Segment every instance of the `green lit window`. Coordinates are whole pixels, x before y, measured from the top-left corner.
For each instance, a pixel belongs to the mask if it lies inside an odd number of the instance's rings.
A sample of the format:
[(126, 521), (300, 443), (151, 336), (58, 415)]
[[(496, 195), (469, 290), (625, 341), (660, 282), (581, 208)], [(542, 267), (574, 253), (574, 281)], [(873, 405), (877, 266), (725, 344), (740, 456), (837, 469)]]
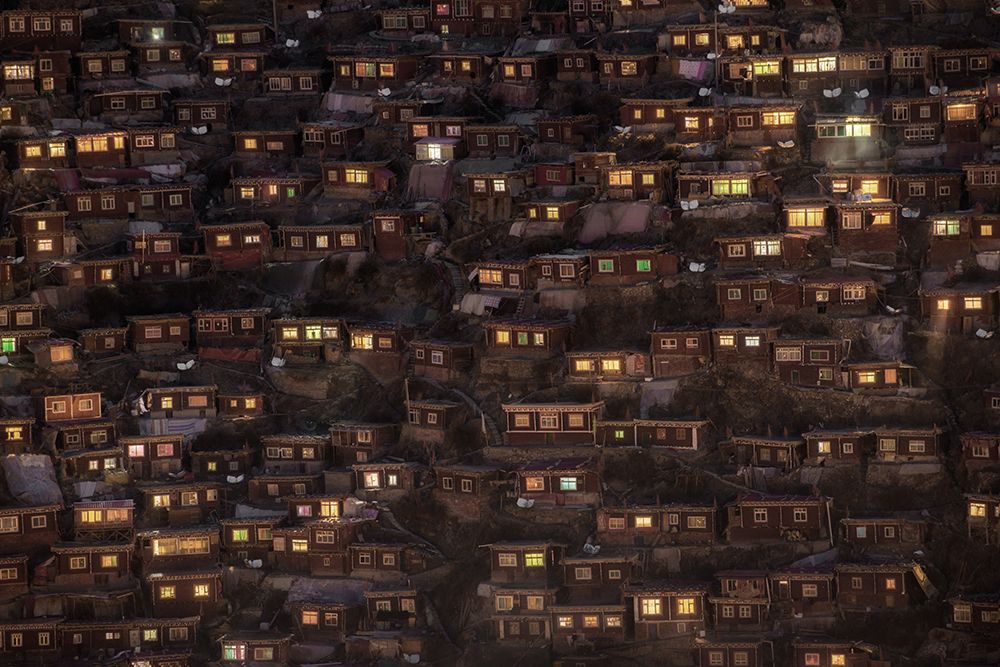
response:
[(249, 541), (249, 533), (248, 529), (244, 528), (237, 529), (232, 529), (232, 542), (245, 542)]
[(651, 260), (645, 259), (641, 260), (636, 260), (636, 268), (637, 272), (651, 272)]
[(5, 338), (0, 338), (0, 351), (5, 353), (12, 352), (16, 352), (16, 339), (8, 337), (3, 337)]
[(614, 271), (614, 261), (609, 259), (603, 259), (598, 261), (598, 271), (602, 273), (609, 273)]
[(615, 439), (619, 440), (623, 440), (625, 437), (625, 431), (622, 429), (617, 429), (619, 430), (615, 430), (614, 435)]
[(288, 187), (286, 190), (287, 198), (294, 198), (296, 195), (296, 188), (294, 187)]
[(517, 332), (517, 339), (518, 345), (523, 345), (525, 346), (529, 344), (529, 334), (526, 332)]

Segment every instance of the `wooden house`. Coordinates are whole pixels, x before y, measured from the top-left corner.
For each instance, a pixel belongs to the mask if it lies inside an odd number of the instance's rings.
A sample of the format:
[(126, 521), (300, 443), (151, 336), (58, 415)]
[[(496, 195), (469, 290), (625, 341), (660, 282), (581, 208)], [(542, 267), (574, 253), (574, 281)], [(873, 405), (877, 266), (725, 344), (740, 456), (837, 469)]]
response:
[(879, 292), (878, 285), (873, 279), (857, 275), (822, 273), (803, 276), (799, 279), (801, 290), (801, 307), (822, 315), (854, 317), (877, 313)]
[(724, 269), (769, 269), (802, 267), (808, 260), (810, 255), (808, 245), (811, 237), (807, 234), (789, 232), (782, 234), (760, 234), (748, 236), (731, 236), (715, 238), (714, 243), (718, 246), (720, 266)]
[(648, 354), (635, 350), (589, 350), (587, 351), (572, 351), (565, 354), (567, 365), (567, 380), (599, 381), (614, 381), (651, 378), (651, 371)]
[(901, 206), (926, 212), (956, 211), (960, 208), (962, 193), (962, 174), (958, 172), (941, 172), (933, 173), (893, 174), (893, 200)]
[[(213, 516), (221, 516), (224, 499), (224, 493), (222, 484), (210, 481), (196, 482), (153, 484), (144, 484), (139, 487), (143, 500), (143, 514), (145, 519), (153, 525), (188, 526), (209, 520)], [(217, 530), (212, 528), (213, 535), (217, 535)]]
[(103, 447), (96, 449), (74, 450), (61, 452), (60, 461), (60, 472), (64, 478), (76, 481), (102, 481), (107, 473), (124, 469), (121, 450), (117, 448)]
[(171, 101), (172, 117), (173, 124), (185, 128), (204, 127), (209, 132), (228, 129), (230, 105), (228, 101), (220, 99), (219, 100), (196, 98), (190, 99), (175, 99)]
[(131, 76), (130, 59), (130, 53), (126, 50), (110, 50), (106, 51), (80, 51), (76, 53), (79, 64), (79, 77), (84, 80), (96, 80), (123, 79)]
[(372, 90), (378, 88), (398, 89), (414, 78), (420, 66), (421, 58), (413, 55), (356, 55), (331, 56), (329, 59), (333, 62), (333, 88), (339, 90), (351, 89), (356, 90)]
[(134, 316), (126, 318), (128, 322), (128, 334), (130, 349), (139, 354), (150, 354), (171, 353), (186, 350), (190, 339), (190, 316), (180, 314), (167, 314), (162, 315)]
[(316, 122), (302, 123), (302, 149), (303, 155), (320, 159), (343, 158), (359, 144), (364, 139), (364, 129), (362, 125), (337, 121)]
[(531, 185), (532, 170), (514, 170), (503, 172), (484, 172), (466, 173), (466, 194), (472, 215), (478, 216), (487, 222), (500, 222), (513, 218), (515, 199), (522, 197)]
[(264, 45), (270, 45), (273, 41), (273, 28), (263, 23), (235, 23), (225, 24), (209, 25), (205, 27), (206, 33), (206, 38), (211, 50), (240, 49), (256, 49)]
[(119, 443), (126, 457), (127, 467), (130, 474), (137, 479), (157, 479), (173, 473), (177, 473), (182, 469), (183, 441), (183, 436), (177, 435), (163, 435), (161, 436), (124, 436), (119, 439)]
[(352, 465), (356, 463), (365, 463), (378, 460), (397, 442), (397, 428), (395, 424), (381, 424), (346, 422), (338, 422), (330, 425), (330, 438), (333, 449), (335, 462), (339, 465)]
[(633, 285), (663, 278), (678, 273), (679, 259), (677, 255), (667, 252), (665, 246), (641, 247), (620, 246), (607, 249), (588, 251), (590, 265), (589, 280), (590, 285)]
[(204, 419), (214, 417), (216, 410), (216, 399), (217, 387), (213, 385), (192, 385), (190, 386), (151, 387), (140, 394), (139, 403), (139, 412), (155, 419), (186, 418)]
[(116, 286), (129, 282), (132, 277), (132, 261), (128, 258), (110, 258), (108, 259), (84, 260), (77, 260), (54, 269), (60, 284), (75, 287)]
[[(683, 119), (688, 118), (687, 113), (693, 109), (686, 107), (688, 100), (681, 101), (635, 98), (623, 98), (619, 113), (619, 120), (625, 126), (653, 129), (653, 130), (674, 128), (675, 132), (687, 131), (694, 122), (688, 123)], [(708, 118), (713, 118), (712, 128), (714, 129), (716, 115), (712, 113), (707, 113)], [(706, 127), (707, 123), (699, 123), (697, 130)], [(677, 141), (682, 141), (679, 135)], [(696, 128), (691, 127), (692, 132)]]
[(322, 163), (323, 185), (324, 191), (327, 195), (339, 198), (379, 198), (395, 188), (396, 178), (387, 161), (378, 162), (326, 162)]
[(790, 315), (798, 309), (800, 301), (799, 286), (782, 276), (770, 276), (762, 274), (753, 274), (742, 277), (719, 279), (715, 281), (716, 300), (719, 306), (723, 319), (729, 321), (744, 321), (767, 320)]
[(893, 188), (896, 176), (888, 172), (876, 171), (828, 171), (817, 176), (818, 181), (826, 192), (837, 201), (854, 202), (859, 201), (887, 202), (893, 199)]
[[(575, 184), (598, 186), (602, 183), (603, 174), (607, 168), (617, 164), (617, 152), (578, 152), (571, 155), (573, 173), (575, 177)], [(619, 184), (622, 179), (628, 177), (624, 175), (618, 179)]]
[(267, 206), (291, 204), (295, 205), (311, 188), (316, 183), (307, 177), (289, 177), (268, 176), (257, 178), (235, 178), (230, 182), (232, 201), (236, 206)]
[(424, 226), (430, 221), (431, 216), (421, 210), (413, 209), (396, 210), (386, 209), (381, 209), (372, 213), (372, 236), (374, 244), (374, 249), (380, 258), (386, 261), (399, 261), (418, 254), (419, 250), (415, 242), (423, 233)]
[(597, 514), (597, 530), (602, 542), (615, 546), (655, 547), (662, 545), (676, 545), (715, 544), (717, 532), (717, 509), (714, 505), (676, 504), (646, 506), (602, 507)]
[(58, 541), (59, 533), (56, 513), (62, 509), (60, 505), (40, 505), (38, 506), (16, 506), (0, 508), (0, 555), (30, 553)]
[(522, 135), (517, 125), (480, 125), (466, 125), (463, 135), (467, 152), (470, 157), (479, 158), (514, 157), (520, 154), (522, 147)]
[(835, 203), (835, 246), (845, 253), (885, 253), (895, 255), (899, 246), (899, 206), (893, 203), (871, 202)]
[(774, 570), (768, 573), (768, 578), (773, 612), (776, 617), (828, 615), (834, 612), (835, 589), (834, 582), (835, 576), (832, 568), (816, 567), (791, 567)]
[(657, 58), (656, 54), (636, 53), (609, 53), (597, 51), (594, 55), (597, 62), (598, 82), (600, 84), (617, 88), (640, 88), (648, 84), (657, 70)]
[(221, 659), (220, 664), (224, 667), (235, 667), (239, 665), (253, 664), (260, 667), (281, 667), (289, 664), (289, 652), (292, 636), (287, 634), (256, 632), (230, 632), (222, 636), (219, 641), (221, 645)]
[(587, 646), (597, 649), (619, 645), (624, 641), (626, 634), (625, 626), (626, 606), (620, 602), (605, 604), (596, 604), (592, 602), (588, 604), (579, 603), (573, 604), (560, 603), (551, 607), (553, 621), (551, 630), (553, 651), (557, 653), (571, 651), (584, 641)]
[(499, 75), (498, 80), (506, 84), (529, 85), (537, 85), (550, 79), (556, 74), (556, 58), (551, 54), (542, 53), (516, 56), (502, 56), (497, 59)]
[(409, 584), (401, 584), (389, 582), (374, 583), (370, 589), (364, 592), (366, 608), (366, 618), (361, 625), (384, 631), (399, 631), (405, 628), (416, 627), (419, 616), (423, 611), (418, 592)]
[(959, 334), (972, 334), (980, 328), (989, 330), (995, 327), (997, 306), (997, 286), (966, 283), (959, 283), (949, 287), (921, 288), (918, 293), (922, 319), (930, 329), (941, 332)]
[(485, 331), (487, 352), (492, 355), (506, 355), (534, 357), (551, 357), (563, 354), (567, 348), (571, 330), (571, 323), (567, 320), (493, 319), (482, 323)]
[(261, 437), (261, 446), (263, 453), (263, 463), (265, 472), (269, 474), (315, 474), (325, 469), (332, 459), (328, 436), (295, 435), (284, 434), (280, 435), (266, 435)]
[(465, 377), (473, 363), (473, 344), (464, 342), (447, 340), (422, 339), (409, 342), (410, 360), (410, 366), (415, 376), (432, 378), (445, 381), (454, 380)]
[(260, 221), (243, 222), (226, 224), (205, 225), (201, 227), (204, 237), (206, 254), (210, 256), (214, 264), (225, 270), (238, 270), (260, 266), (269, 259), (271, 251), (271, 232), (267, 223)]
[(817, 114), (815, 124), (815, 138), (810, 146), (813, 160), (830, 164), (857, 164), (864, 161), (881, 158), (881, 143), (884, 136), (885, 127), (879, 116), (821, 114)]
[(180, 155), (177, 146), (177, 139), (182, 129), (174, 127), (159, 127), (155, 128), (128, 129), (128, 142), (129, 162), (130, 166), (140, 166), (148, 164), (161, 164), (176, 161)]
[(712, 51), (721, 55), (741, 54), (748, 50), (755, 53), (774, 52), (779, 50), (784, 42), (785, 30), (769, 25), (715, 25), (707, 23), (667, 25), (662, 36), (666, 36), (666, 46), (671, 54), (677, 56), (697, 55), (703, 56)]
[(725, 125), (729, 142), (735, 146), (773, 146), (780, 142), (797, 141), (799, 136), (797, 125), (799, 107), (792, 105), (770, 105), (761, 107), (731, 107), (726, 110)]
[(933, 56), (940, 47), (929, 45), (907, 45), (905, 46), (888, 46), (890, 83), (894, 86), (908, 91), (919, 90), (923, 88), (927, 79), (933, 74)]
[(707, 602), (708, 586), (700, 582), (666, 581), (648, 581), (641, 584), (634, 584), (623, 587), (623, 595), (626, 605), (631, 606), (634, 625), (634, 635), (637, 640), (664, 639), (677, 636), (696, 635), (708, 626)]
[(876, 460), (887, 462), (931, 461), (939, 459), (942, 446), (942, 430), (936, 426), (929, 428), (885, 428), (875, 429), (876, 450), (875, 455)]
[(317, 95), (323, 92), (322, 75), (322, 68), (293, 68), (271, 69), (263, 71), (262, 78), (263, 91), (266, 97), (276, 98), (300, 95)]
[(962, 168), (965, 173), (965, 188), (969, 196), (970, 204), (982, 203), (990, 211), (997, 211), (1000, 204), (1000, 164), (980, 163), (969, 162), (962, 164)]
[(127, 582), (131, 577), (130, 566), (133, 548), (131, 544), (76, 544), (69, 542), (58, 542), (51, 547), (55, 562), (49, 581), (53, 586), (79, 586), (87, 589), (113, 587)]
[(136, 536), (136, 555), (141, 572), (148, 573), (190, 570), (213, 567), (219, 562), (219, 532), (217, 526), (189, 526), (181, 528), (161, 528), (137, 531)]
[[(222, 477), (230, 477), (237, 478), (241, 475), (246, 476), (250, 471), (253, 452), (249, 449), (234, 449), (227, 450), (190, 451), (191, 471), (197, 479), (212, 479)], [(262, 402), (261, 398), (255, 399)]]
[(990, 495), (978, 494), (965, 494), (966, 506), (966, 517), (967, 529), (969, 537), (989, 544), (996, 544), (999, 536), (998, 531), (1000, 527), (1000, 499)]
[(914, 562), (868, 564), (862, 563), (838, 563), (835, 567), (837, 587), (837, 603), (841, 610), (862, 610), (906, 608), (910, 603), (913, 585), (917, 572), (923, 573)]
[(972, 257), (978, 252), (986, 252), (1000, 250), (1000, 215), (990, 214), (964, 213), (942, 213), (929, 215), (925, 218), (930, 228), (930, 239), (927, 255), (927, 265), (934, 268), (948, 268)]
[(597, 507), (601, 500), (601, 484), (599, 474), (591, 459), (581, 458), (572, 459), (540, 460), (523, 464), (514, 471), (516, 476), (515, 491), (519, 498), (524, 498), (545, 505)]
[(830, 499), (817, 496), (772, 496), (756, 493), (743, 494), (726, 506), (728, 520), (725, 532), (727, 541), (734, 543), (781, 540), (786, 541), (811, 541), (832, 540), (832, 528), (830, 522)]
[(288, 496), (299, 496), (318, 493), (322, 490), (322, 477), (318, 474), (271, 474), (266, 473), (253, 476), (248, 482), (248, 498), (253, 502), (265, 505), (284, 505), (283, 499)]
[[(112, 620), (101, 620), (63, 621), (55, 627), (63, 659), (100, 659), (104, 656), (128, 653), (137, 656), (136, 652), (152, 660), (159, 655), (188, 655), (195, 643), (199, 617), (169, 618), (139, 618)], [(158, 660), (153, 664), (162, 667)], [(135, 667), (134, 661), (129, 667)]]
[(309, 545), (308, 560), (310, 574), (315, 577), (342, 576), (352, 574), (352, 563), (349, 547), (358, 541), (359, 531), (365, 520), (361, 519), (336, 517), (317, 519), (306, 524)]
[(534, 642), (551, 639), (551, 609), (555, 603), (556, 589), (545, 585), (513, 584), (509, 586), (501, 585), (494, 585), (493, 606), (494, 610), (493, 621), (497, 642), (512, 643)]
[(969, 632), (979, 635), (996, 636), (1000, 630), (1000, 600), (994, 592), (984, 594), (966, 594), (953, 597), (948, 600), (949, 608), (949, 621), (948, 626), (957, 630)]
[(99, 419), (102, 415), (102, 401), (100, 392), (78, 392), (80, 393), (54, 394), (43, 396), (40, 401), (43, 408), (43, 423), (48, 424), (78, 420), (88, 420)]
[(32, 445), (32, 427), (35, 420), (29, 417), (27, 418), (6, 418), (0, 419), (0, 455), (4, 456), (31, 453)]
[(43, 618), (14, 619), (6, 620), (0, 627), (0, 653), (6, 660), (15, 656), (22, 657), (31, 656), (41, 662), (54, 661), (57, 654), (59, 644), (57, 630), (63, 619), (59, 618)]
[(522, 292), (530, 290), (534, 287), (528, 261), (524, 260), (480, 260), (467, 265), (472, 269), (470, 273), (472, 284), (482, 290), (509, 292)]
[(991, 74), (997, 54), (995, 50), (987, 47), (960, 49), (941, 49), (931, 52), (931, 70), (936, 80), (953, 89), (977, 88), (982, 84), (983, 80)]
[(656, 162), (619, 163), (601, 168), (601, 186), (610, 199), (623, 200), (637, 200), (648, 199), (655, 202), (670, 202), (673, 198), (673, 177), (676, 165), (673, 161)]
[(428, 30), (430, 19), (430, 9), (426, 7), (398, 7), (381, 9), (376, 12), (381, 31), (387, 34), (418, 34)]
[(188, 68), (188, 63), (196, 53), (194, 46), (186, 42), (180, 41), (159, 41), (155, 42), (130, 43), (129, 47), (132, 61), (135, 62), (139, 76), (169, 72), (186, 72)]
[(29, 589), (28, 566), (28, 555), (21, 554), (17, 555), (0, 557), (0, 599), (6, 602), (28, 593)]
[(849, 350), (850, 341), (828, 338), (818, 338), (786, 339), (773, 340), (773, 370), (781, 381), (794, 386), (834, 388), (843, 386), (843, 376), (838, 370)]
[(504, 541), (484, 545), (490, 552), (491, 583), (496, 584), (544, 586), (555, 581), (559, 572), (558, 567), (567, 545), (549, 540), (545, 541)]
[(711, 330), (712, 338), (712, 350), (714, 361), (719, 364), (742, 363), (752, 363), (763, 364), (770, 368), (771, 344), (778, 336), (778, 327), (763, 327), (718, 327)]
[(355, 485), (360, 498), (389, 498), (404, 495), (423, 486), (426, 469), (422, 465), (411, 462), (374, 462), (372, 463), (358, 463), (351, 466), (355, 479)]
[(703, 367), (712, 360), (712, 341), (710, 329), (691, 327), (661, 328), (650, 333), (650, 348), (653, 376), (659, 378), (690, 374)]
[(737, 665), (751, 667), (763, 667), (770, 663), (773, 648), (765, 639), (750, 637), (744, 638), (723, 635), (696, 642), (695, 649), (697, 656), (697, 664), (701, 667), (715, 666), (720, 667), (736, 667)]
[(55, 431), (55, 443), (57, 450), (67, 450), (82, 447), (98, 447), (116, 444), (116, 430), (114, 421), (97, 419), (82, 421), (63, 422), (51, 428), (49, 432)]
[(68, 49), (74, 51), (79, 50), (82, 40), (83, 14), (78, 10), (66, 8), (46, 9), (30, 9), (4, 10), (0, 16), (0, 47), (5, 51), (30, 51), (36, 48)]
[(225, 518), (220, 520), (221, 532), (220, 550), (223, 563), (240, 566), (246, 565), (247, 561), (260, 560), (266, 563), (270, 558), (273, 539), (273, 529), (284, 521), (282, 517), (251, 517), (247, 518)]
[(863, 551), (877, 551), (912, 550), (921, 548), (927, 536), (928, 526), (926, 521), (912, 519), (902, 515), (895, 516), (858, 518), (845, 517), (839, 521), (842, 539), (851, 546)]
[(72, 509), (74, 542), (132, 542), (134, 535), (135, 508), (133, 500), (112, 500), (108, 501), (82, 501), (74, 503)]
[(719, 444), (720, 453), (732, 463), (739, 465), (748, 465), (762, 467), (776, 467), (785, 471), (790, 471), (800, 466), (805, 450), (803, 439), (795, 437), (748, 436), (735, 436), (726, 441)]
[(307, 495), (288, 496), (286, 499), (288, 508), (288, 520), (293, 523), (307, 523), (315, 519), (338, 518), (345, 515), (345, 505), (350, 502), (350, 496), (325, 494), (311, 494)]
[(234, 142), (235, 154), (247, 158), (259, 158), (264, 159), (282, 156), (296, 155), (296, 130), (249, 130), (233, 132), (232, 137)]
[[(880, 649), (876, 646), (863, 642), (817, 638), (796, 638), (790, 646), (793, 667), (805, 667), (811, 665), (818, 665), (822, 667), (830, 666), (841, 663), (848, 665), (856, 665), (860, 667), (888, 667), (891, 663), (887, 661), (883, 661)], [(876, 3), (880, 9), (894, 3)]]
[(587, 282), (589, 274), (589, 257), (583, 253), (559, 253), (555, 254), (535, 255), (529, 261), (529, 266), (534, 274), (537, 288), (581, 287)]
[(211, 311), (199, 310), (192, 312), (195, 326), (195, 341), (200, 354), (205, 354), (206, 349), (217, 348), (228, 349), (237, 348), (247, 352), (251, 351), (259, 353), (268, 329), (270, 308), (257, 308), (242, 310), (215, 310)]
[(433, 467), (436, 483), (434, 491), (435, 497), (449, 504), (459, 514), (472, 502), (488, 501), (496, 492), (501, 482), (501, 472), (499, 468), (489, 465), (440, 464)]
[(153, 618), (171, 618), (197, 616), (203, 621), (211, 622), (223, 611), (223, 607), (228, 604), (222, 596), (222, 571), (217, 568), (200, 570), (190, 570), (183, 572), (156, 572), (145, 576), (145, 587), (149, 593), (150, 606)]
[(994, 467), (1000, 459), (1000, 436), (989, 433), (976, 431), (959, 434), (959, 438), (962, 448), (962, 462), (967, 471), (975, 471)]
[(771, 97), (781, 97), (785, 90), (785, 69), (783, 64), (784, 58), (779, 54), (766, 54), (762, 55), (741, 55), (723, 56), (717, 59), (721, 76), (721, 87), (724, 93), (766, 98)]
[(298, 633), (306, 640), (315, 643), (339, 643), (359, 629), (363, 609), (352, 601), (342, 601), (326, 598), (313, 601), (297, 600), (290, 605), (295, 618)]
[[(113, 92), (94, 92), (87, 97), (84, 108), (89, 116), (106, 121), (114, 121), (118, 119), (126, 119), (134, 123), (138, 121), (153, 123), (158, 123), (163, 119), (167, 105), (167, 91), (152, 89), (136, 89), (134, 90), (117, 90)], [(80, 143), (77, 139), (77, 162), (80, 166)], [(92, 156), (97, 159), (102, 156)]]
[(603, 402), (581, 403), (503, 404), (501, 407), (505, 415), (506, 427), (503, 444), (514, 446), (559, 445), (565, 446), (595, 445), (597, 421), (603, 410)]
[(806, 444), (805, 464), (830, 466), (839, 465), (847, 465), (858, 466), (874, 448), (874, 432), (869, 429), (842, 429), (838, 430), (818, 429), (801, 434)]
[(782, 215), (785, 228), (791, 231), (819, 234), (826, 234), (828, 225), (828, 214), (831, 202), (825, 198), (803, 197), (785, 197), (782, 203)]
[(341, 320), (330, 318), (318, 318), (314, 319), (275, 319), (271, 321), (274, 356), (284, 359), (288, 362), (299, 363), (333, 362), (341, 358), (344, 344), (343, 337), (343, 324)]
[[(538, 142), (543, 143), (563, 144), (580, 148), (595, 141), (599, 131), (599, 124), (596, 116), (592, 114), (585, 115), (561, 116), (539, 118), (536, 123)], [(613, 152), (610, 156), (610, 162), (615, 161)], [(599, 161), (607, 164), (608, 160), (603, 159)], [(592, 167), (597, 167), (596, 163)]]
[(541, 223), (547, 225), (562, 225), (570, 221), (581, 207), (582, 201), (575, 199), (570, 200), (548, 199), (533, 200), (524, 204), (524, 213), (529, 223)]
[[(17, 163), (18, 168), (27, 170), (40, 169), (56, 169), (72, 167), (75, 163), (74, 156), (72, 152), (72, 137), (66, 136), (20, 139), (16, 141)], [(50, 212), (53, 217), (60, 214), (56, 212)]]

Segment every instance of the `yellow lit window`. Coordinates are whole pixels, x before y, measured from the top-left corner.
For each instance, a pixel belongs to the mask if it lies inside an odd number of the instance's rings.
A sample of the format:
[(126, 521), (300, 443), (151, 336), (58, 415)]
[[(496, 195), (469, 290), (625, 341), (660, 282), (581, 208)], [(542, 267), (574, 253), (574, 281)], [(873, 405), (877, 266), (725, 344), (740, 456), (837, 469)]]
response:
[(964, 305), (965, 310), (978, 310), (982, 309), (983, 305), (982, 298), (980, 297), (966, 297), (963, 299)]
[(950, 309), (950, 300), (946, 298), (937, 299), (936, 306), (937, 304), (937, 309), (942, 311), (946, 311)]

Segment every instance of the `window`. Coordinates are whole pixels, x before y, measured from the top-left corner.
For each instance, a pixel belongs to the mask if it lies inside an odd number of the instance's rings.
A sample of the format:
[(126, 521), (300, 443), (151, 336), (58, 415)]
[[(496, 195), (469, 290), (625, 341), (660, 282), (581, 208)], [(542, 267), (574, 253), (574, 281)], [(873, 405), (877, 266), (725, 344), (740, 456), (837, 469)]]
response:
[(559, 491), (578, 491), (579, 482), (578, 478), (574, 477), (559, 477)]
[(662, 614), (662, 603), (660, 599), (656, 598), (641, 598), (641, 610), (642, 616), (657, 616)]
[(768, 519), (768, 510), (765, 508), (755, 508), (753, 511), (753, 519), (755, 523), (766, 523)]
[(159, 589), (159, 593), (158, 597), (162, 600), (176, 599), (176, 587), (171, 585), (169, 586), (161, 586)]
[(545, 557), (544, 552), (528, 552), (524, 554), (524, 567), (545, 567)]
[(804, 664), (808, 667), (818, 667), (820, 664), (820, 653), (805, 653), (804, 658)]
[(964, 297), (963, 300), (964, 308), (967, 310), (981, 310), (983, 306), (982, 297)]
[(727, 255), (734, 258), (739, 257), (745, 257), (747, 249), (745, 245), (741, 244), (728, 244), (727, 247)]
[(691, 615), (696, 613), (696, 602), (695, 598), (679, 598), (676, 603), (676, 609), (678, 614), (683, 615)]
[(206, 598), (210, 596), (210, 584), (194, 584), (194, 598)]

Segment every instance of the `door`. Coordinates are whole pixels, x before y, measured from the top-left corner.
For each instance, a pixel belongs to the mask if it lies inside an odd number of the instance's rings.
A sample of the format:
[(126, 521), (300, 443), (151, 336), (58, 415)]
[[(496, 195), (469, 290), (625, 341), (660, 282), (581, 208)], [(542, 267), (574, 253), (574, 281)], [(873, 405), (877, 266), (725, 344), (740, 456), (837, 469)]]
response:
[(791, 599), (790, 586), (790, 582), (787, 580), (779, 580), (778, 585), (778, 589), (777, 596), (779, 600), (787, 600)]
[(800, 376), (800, 372), (797, 370), (792, 370), (791, 373), (790, 384), (799, 384)]
[(139, 629), (129, 630), (129, 643), (130, 647), (135, 648), (140, 647), (141, 643), (141, 633)]
[(133, 201), (128, 201), (127, 204), (127, 210), (129, 214), (134, 214), (135, 212), (135, 202)]

